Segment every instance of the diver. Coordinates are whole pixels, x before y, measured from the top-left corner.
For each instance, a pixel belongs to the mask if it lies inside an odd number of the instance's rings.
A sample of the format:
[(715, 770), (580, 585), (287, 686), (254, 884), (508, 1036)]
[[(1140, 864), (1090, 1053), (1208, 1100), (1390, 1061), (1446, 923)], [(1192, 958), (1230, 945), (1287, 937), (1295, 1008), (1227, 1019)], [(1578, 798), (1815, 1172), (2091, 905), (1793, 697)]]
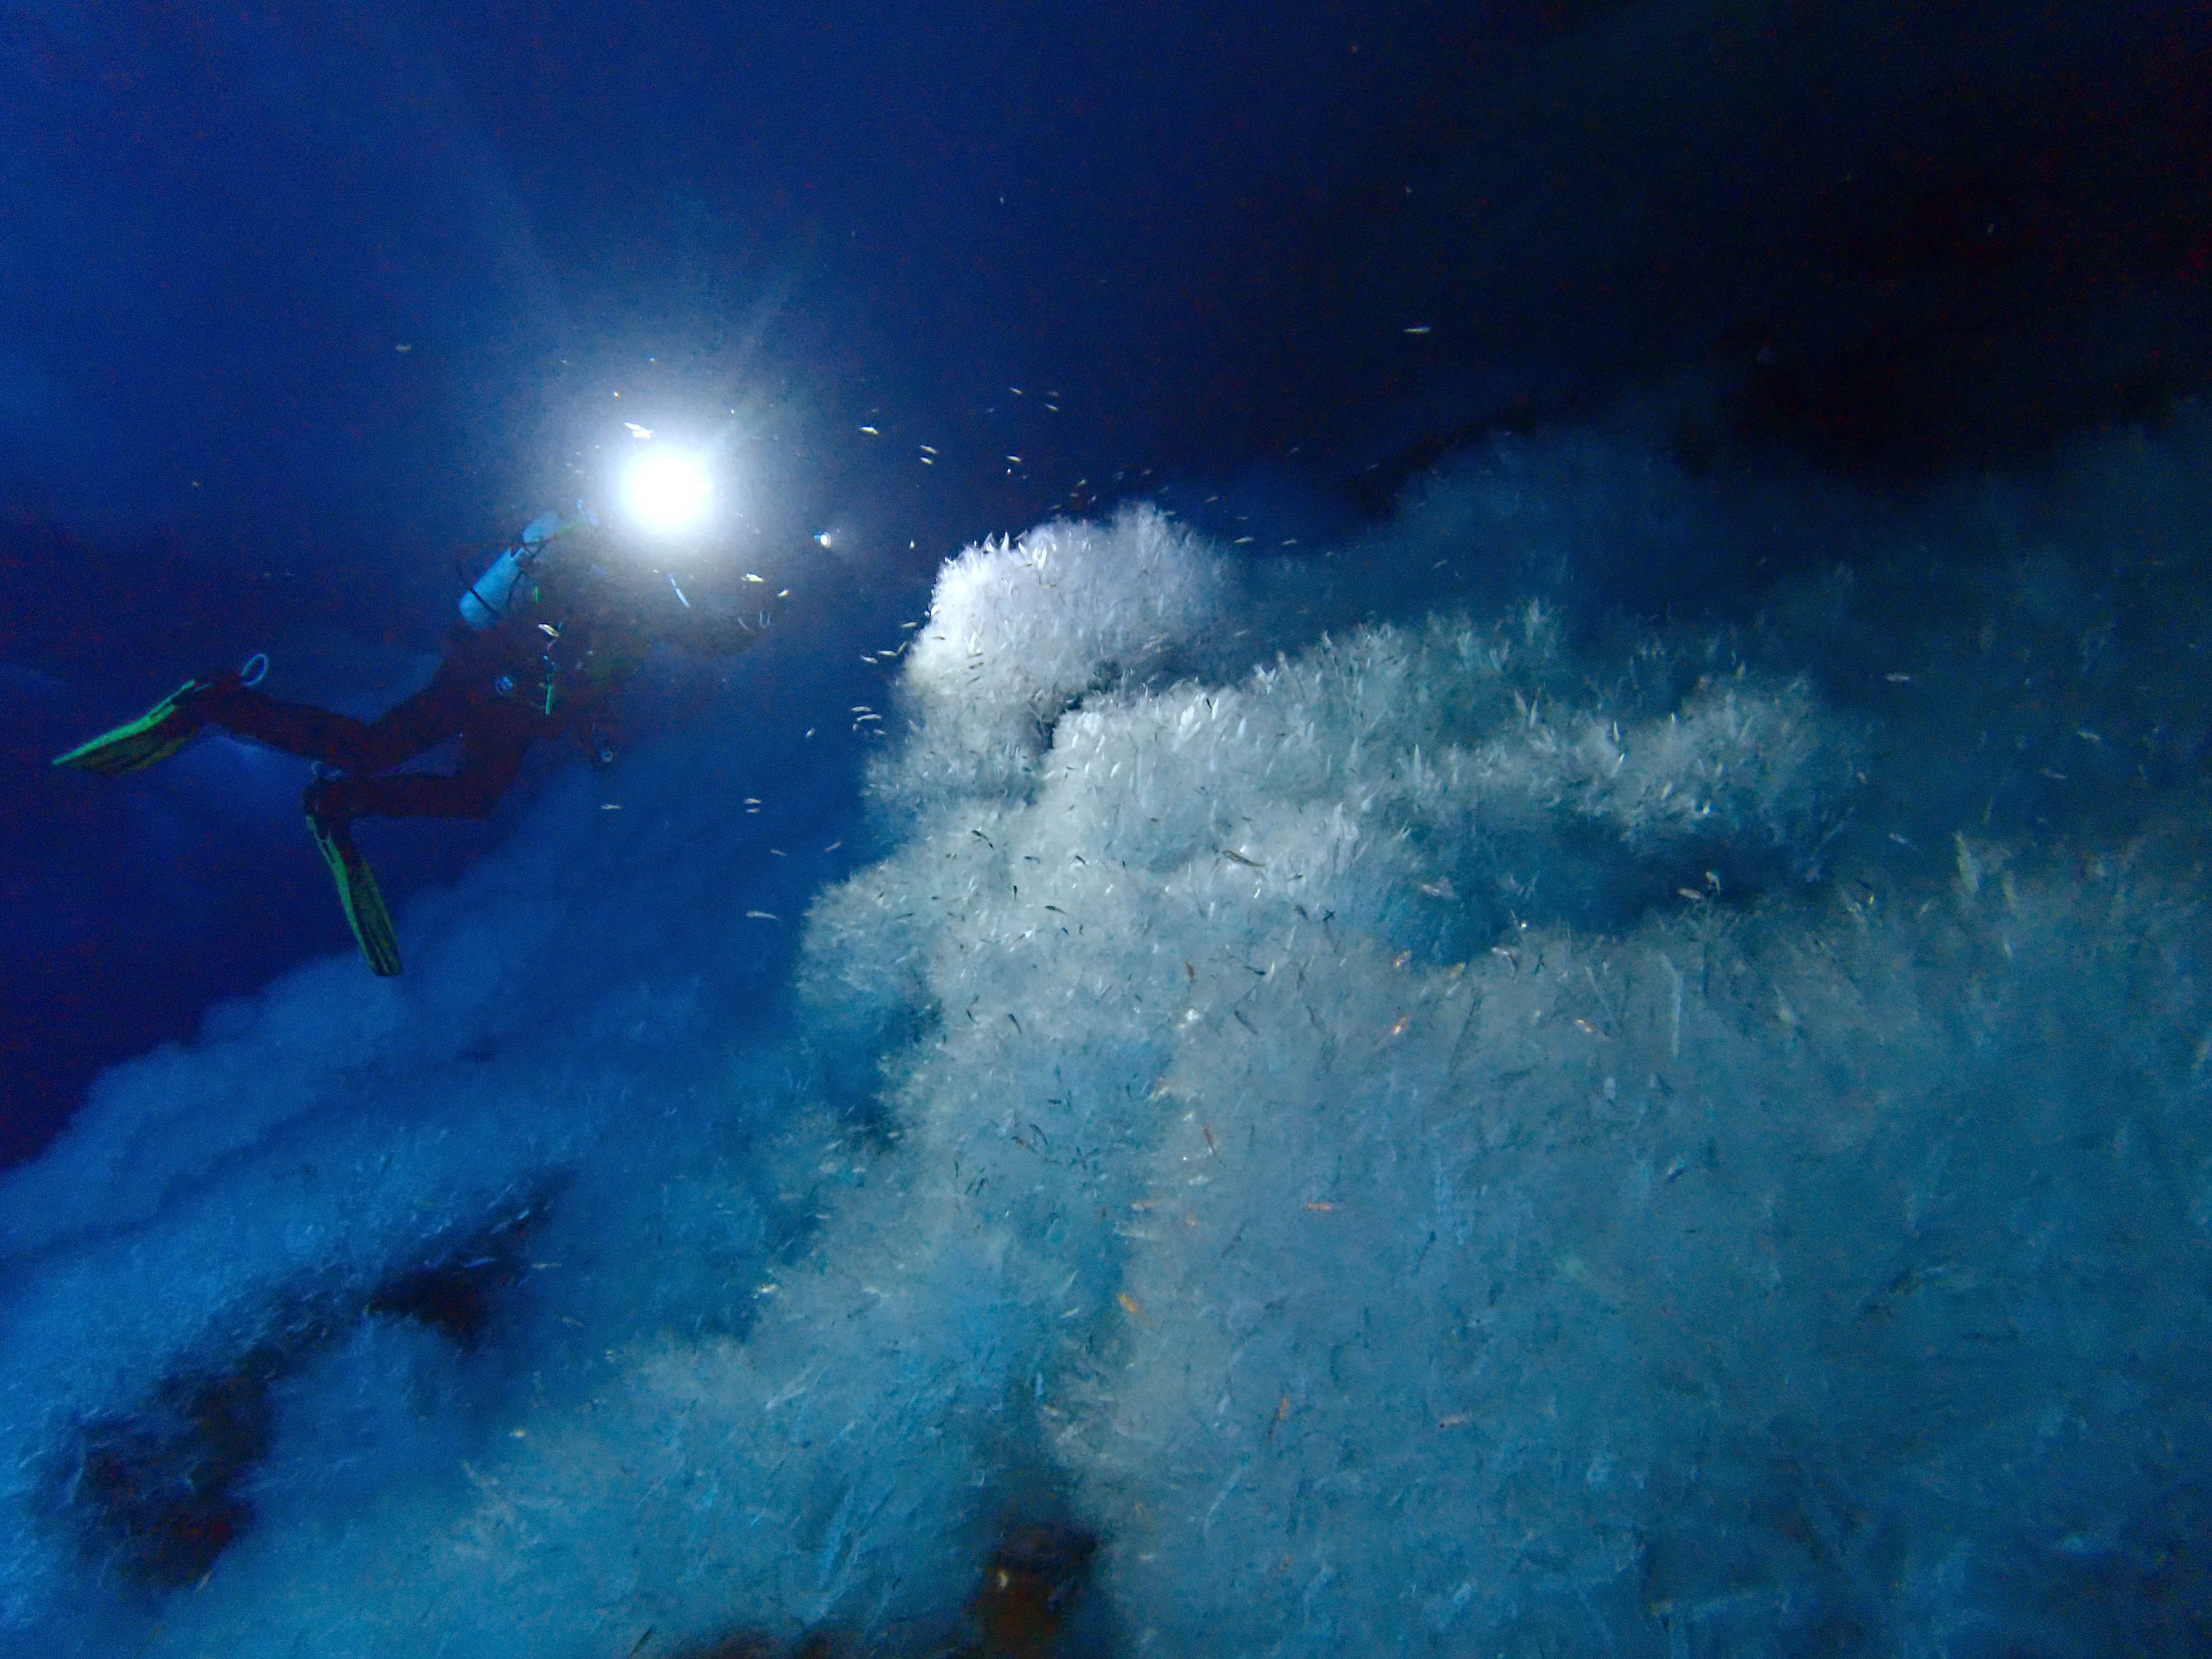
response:
[[(662, 640), (703, 654), (730, 654), (757, 643), (771, 620), (769, 611), (719, 616), (693, 605), (674, 575), (616, 543), (580, 506), (574, 515), (547, 514), (532, 523), (463, 594), (444, 658), (428, 685), (370, 720), (272, 698), (256, 689), (267, 659), (258, 653), (240, 671), (189, 681), (142, 716), (56, 758), (52, 763), (110, 776), (133, 772), (172, 755), (211, 728), (315, 762), (318, 774), (302, 797), (309, 827), (334, 877), (346, 917), (373, 971), (396, 975), (401, 965), (390, 916), (351, 834), (353, 821), (366, 817), (485, 817), (512, 784), (531, 746), (545, 738), (574, 737), (601, 761), (612, 757), (603, 734), (613, 690), (641, 668), (652, 645)], [(444, 774), (397, 769), (455, 737), (460, 741), (457, 766)]]

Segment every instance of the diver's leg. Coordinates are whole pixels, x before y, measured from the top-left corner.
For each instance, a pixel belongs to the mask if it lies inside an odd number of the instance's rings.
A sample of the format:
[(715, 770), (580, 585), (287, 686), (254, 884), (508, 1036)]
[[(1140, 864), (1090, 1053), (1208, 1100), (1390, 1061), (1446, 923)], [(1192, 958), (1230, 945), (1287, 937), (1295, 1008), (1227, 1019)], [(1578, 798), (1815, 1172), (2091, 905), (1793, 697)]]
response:
[(311, 706), (283, 702), (245, 686), (217, 683), (201, 689), (186, 701), (184, 711), (204, 726), (214, 726), (232, 734), (299, 757), (349, 769), (362, 766), (367, 749), (368, 726), (354, 717)]
[(481, 651), (462, 629), (429, 684), (371, 721), (307, 705), (280, 702), (244, 684), (236, 673), (186, 683), (143, 715), (57, 757), (53, 763), (110, 776), (135, 771), (175, 753), (210, 727), (353, 773), (386, 770), (460, 732), (472, 724), (471, 711), (493, 696)]
[(322, 780), (309, 787), (304, 802), (310, 815), (331, 824), (342, 825), (361, 817), (425, 817), (480, 818), (489, 815), (516, 777), (532, 734), (517, 722), (492, 719), (484, 728), (464, 733), (461, 765), (452, 775), (404, 774)]
[(119, 776), (155, 763), (185, 748), (211, 726), (228, 726), (295, 752), (315, 757), (345, 741), (346, 732), (320, 729), (312, 722), (343, 718), (276, 702), (246, 689), (238, 675), (231, 672), (210, 681), (189, 680), (141, 715), (54, 758), (52, 764), (108, 776)]
[(218, 682), (198, 689), (184, 700), (182, 710), (190, 717), (251, 740), (351, 773), (373, 774), (399, 765), (465, 730), (477, 697), (474, 666), (456, 653), (446, 658), (428, 685), (368, 721), (312, 706), (282, 702), (234, 682)]
[(486, 710), (504, 706), (489, 684), (493, 674), (472, 635), (459, 628), (429, 684), (366, 724), (360, 760), (345, 769), (366, 773), (387, 770), (481, 725)]
[[(347, 919), (372, 969), (380, 975), (397, 974), (401, 968), (395, 932), (373, 876), (351, 837), (352, 820), (364, 816), (477, 817), (488, 817), (515, 777), (530, 744), (540, 732), (528, 711), (494, 696), (469, 696), (450, 690), (441, 697), (432, 696), (448, 678), (444, 669), (422, 695), (422, 709), (401, 705), (385, 740), (396, 744), (413, 742), (428, 730), (441, 734), (453, 729), (441, 713), (433, 720), (429, 710), (458, 708), (471, 720), (462, 730), (461, 764), (453, 775), (401, 774), (318, 779), (305, 793), (303, 803), (313, 835), (332, 872)], [(461, 676), (452, 684), (465, 689), (470, 677)]]

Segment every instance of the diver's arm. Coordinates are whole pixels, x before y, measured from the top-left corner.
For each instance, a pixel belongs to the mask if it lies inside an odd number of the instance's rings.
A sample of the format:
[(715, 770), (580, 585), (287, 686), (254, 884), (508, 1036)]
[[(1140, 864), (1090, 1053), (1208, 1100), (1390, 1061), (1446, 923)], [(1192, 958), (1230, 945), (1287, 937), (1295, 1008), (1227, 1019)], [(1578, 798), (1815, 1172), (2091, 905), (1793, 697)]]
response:
[(744, 612), (709, 611), (695, 605), (672, 620), (664, 635), (672, 643), (699, 655), (728, 655), (741, 652), (759, 642), (771, 627), (779, 607), (772, 601), (769, 606)]

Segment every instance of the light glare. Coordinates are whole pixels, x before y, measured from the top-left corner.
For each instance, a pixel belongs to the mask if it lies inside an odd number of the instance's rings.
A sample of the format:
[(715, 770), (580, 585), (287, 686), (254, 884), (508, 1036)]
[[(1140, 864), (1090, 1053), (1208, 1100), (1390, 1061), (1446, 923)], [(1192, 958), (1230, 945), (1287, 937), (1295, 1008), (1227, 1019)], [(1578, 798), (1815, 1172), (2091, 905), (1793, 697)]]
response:
[(713, 483), (696, 458), (678, 450), (654, 448), (633, 461), (624, 476), (623, 499), (628, 513), (642, 526), (658, 532), (674, 532), (695, 526), (703, 515)]

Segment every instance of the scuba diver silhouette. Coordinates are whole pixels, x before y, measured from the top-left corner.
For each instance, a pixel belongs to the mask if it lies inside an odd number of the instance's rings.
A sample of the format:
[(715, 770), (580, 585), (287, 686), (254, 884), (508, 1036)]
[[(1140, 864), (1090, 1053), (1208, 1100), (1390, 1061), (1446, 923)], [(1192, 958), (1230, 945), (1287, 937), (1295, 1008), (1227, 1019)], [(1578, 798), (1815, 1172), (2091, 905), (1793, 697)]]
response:
[[(371, 720), (273, 698), (255, 689), (267, 660), (257, 653), (240, 672), (189, 681), (142, 716), (56, 758), (52, 763), (110, 776), (133, 772), (173, 754), (212, 728), (318, 763), (318, 775), (302, 796), (309, 826), (336, 881), (342, 906), (373, 971), (384, 976), (401, 968), (391, 919), (350, 830), (363, 817), (487, 817), (516, 777), (527, 751), (542, 738), (574, 736), (602, 760), (611, 755), (599, 731), (615, 690), (638, 671), (653, 643), (665, 641), (702, 654), (730, 654), (756, 644), (772, 619), (766, 611), (744, 617), (695, 609), (672, 574), (621, 544), (582, 512), (573, 517), (549, 514), (534, 522), (464, 593), (442, 661), (428, 684)], [(395, 770), (454, 737), (459, 739), (459, 763), (447, 774)]]

